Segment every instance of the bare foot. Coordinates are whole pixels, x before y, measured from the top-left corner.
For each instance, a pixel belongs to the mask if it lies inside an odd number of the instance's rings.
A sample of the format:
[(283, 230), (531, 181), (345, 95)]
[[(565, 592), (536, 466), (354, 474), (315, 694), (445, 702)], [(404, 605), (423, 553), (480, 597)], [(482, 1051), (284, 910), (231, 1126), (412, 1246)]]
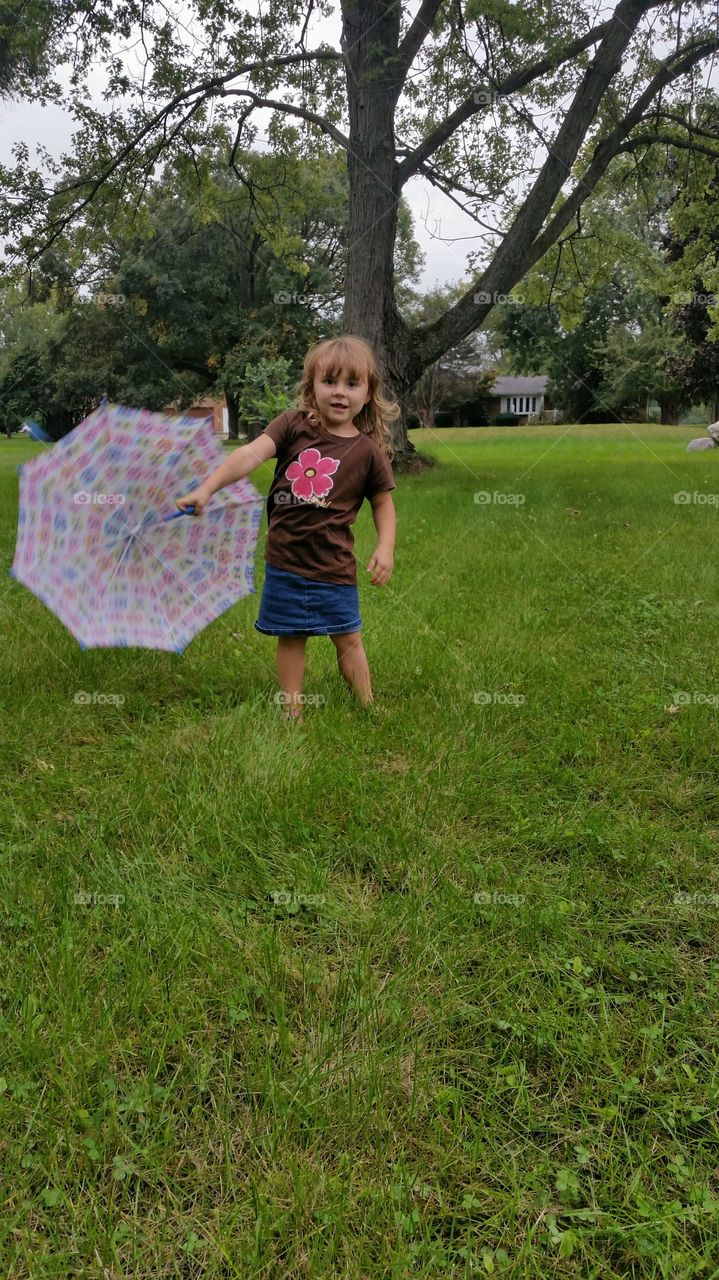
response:
[(295, 721), (301, 724), (303, 721), (303, 713), (302, 708), (296, 707), (289, 707), (284, 709), (282, 716), (282, 721)]

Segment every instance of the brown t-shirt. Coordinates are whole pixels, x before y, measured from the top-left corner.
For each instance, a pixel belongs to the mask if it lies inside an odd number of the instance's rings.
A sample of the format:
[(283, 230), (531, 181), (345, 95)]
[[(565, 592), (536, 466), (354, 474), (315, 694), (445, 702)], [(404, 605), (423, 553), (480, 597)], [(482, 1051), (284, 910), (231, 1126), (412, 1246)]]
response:
[(275, 472), (267, 500), (268, 532), (265, 547), (265, 561), (277, 568), (306, 577), (339, 584), (357, 584), (357, 573), (353, 550), (354, 540), (350, 527), (357, 515), (364, 499), (395, 488), (391, 465), (387, 456), (365, 433), (343, 438), (333, 433), (325, 434), (310, 426), (304, 410), (291, 410), (282, 413), (265, 427), (264, 432), (275, 442), (277, 453)]

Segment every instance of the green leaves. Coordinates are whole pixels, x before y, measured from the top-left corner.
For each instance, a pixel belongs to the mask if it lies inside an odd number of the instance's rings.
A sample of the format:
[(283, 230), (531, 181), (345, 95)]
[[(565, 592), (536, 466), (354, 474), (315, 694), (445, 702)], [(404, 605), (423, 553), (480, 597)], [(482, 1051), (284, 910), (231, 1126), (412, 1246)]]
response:
[(536, 39), (539, 14), (543, 6), (533, 5), (529, 7), (511, 3), (507, 0), (468, 0), (465, 9), (465, 20), (469, 22), (483, 21), (501, 25), (505, 38), (519, 38), (527, 40)]
[(561, 1198), (571, 1201), (577, 1200), (580, 1195), (580, 1183), (577, 1174), (572, 1170), (568, 1168), (560, 1168), (557, 1172), (555, 1180), (555, 1186)]

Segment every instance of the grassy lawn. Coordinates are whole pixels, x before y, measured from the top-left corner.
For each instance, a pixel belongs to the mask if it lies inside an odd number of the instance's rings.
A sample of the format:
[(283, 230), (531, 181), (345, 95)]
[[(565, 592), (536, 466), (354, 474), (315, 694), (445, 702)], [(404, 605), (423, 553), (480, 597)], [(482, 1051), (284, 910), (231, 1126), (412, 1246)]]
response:
[[(260, 594), (246, 598), (200, 635), (183, 656), (135, 649), (84, 652), (44, 605), (7, 574), (15, 547), (17, 464), (45, 446), (0, 439), (3, 785), (0, 795), (2, 995), (0, 1274), (13, 1278), (355, 1280), (468, 1277), (718, 1277), (719, 720), (717, 518), (719, 455), (684, 452), (701, 427), (545, 427), (413, 432), (414, 442), (440, 465), (398, 482), (396, 572), (384, 589), (365, 583), (375, 533), (367, 503), (355, 527), (364, 633), (377, 702), (369, 712), (351, 703), (328, 639), (310, 640), (305, 693), (321, 695), (301, 727), (279, 723), (273, 641), (253, 630)], [(121, 703), (75, 702), (77, 692), (122, 695)], [(273, 464), (252, 476), (266, 493)], [(255, 562), (260, 592), (264, 522)]]

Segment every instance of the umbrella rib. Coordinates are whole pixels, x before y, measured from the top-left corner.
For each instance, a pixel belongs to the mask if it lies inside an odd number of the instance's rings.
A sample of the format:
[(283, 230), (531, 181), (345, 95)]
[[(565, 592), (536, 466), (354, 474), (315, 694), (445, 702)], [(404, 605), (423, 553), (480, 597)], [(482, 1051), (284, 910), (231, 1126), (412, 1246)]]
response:
[[(132, 538), (130, 538), (125, 547), (122, 554), (105, 586), (100, 598), (102, 600), (106, 594), (113, 579), (122, 562), (124, 557), (132, 544)], [(174, 629), (160, 597), (158, 596), (159, 602), (165, 616), (173, 641), (176, 642), (176, 637)]]
[[(132, 536), (128, 541), (118, 562), (103, 591), (100, 600), (104, 597), (115, 574), (119, 568), (125, 555), (132, 544)], [(144, 547), (152, 553), (165, 570), (170, 568), (154, 551), (151, 546), (136, 534), (137, 541), (141, 542)], [(158, 600), (165, 616), (165, 617), (174, 642), (177, 638), (174, 629), (161, 598), (158, 593)], [(179, 577), (172, 569), (169, 570), (174, 576)], [(183, 585), (188, 586), (184, 582)]]
[(131, 545), (132, 545), (132, 537), (126, 543), (121, 556), (117, 562), (103, 590), (100, 595), (99, 600), (104, 599), (111, 583)]
[[(47, 548), (34, 558), (27, 570), (36, 572), (45, 559), (53, 552), (57, 549), (56, 545), (50, 544)], [(257, 502), (257, 499), (249, 498), (240, 500), (234, 502), (230, 501), (223, 505), (223, 509), (227, 509), (233, 506), (242, 507)], [(132, 527), (126, 519), (122, 510), (118, 507), (115, 512), (122, 520), (127, 530), (132, 532)], [(161, 516), (144, 524), (145, 529), (149, 528), (157, 524), (161, 525), (165, 520)], [(140, 527), (144, 519), (151, 507), (147, 507), (140, 522)], [(69, 472), (70, 469), (64, 461), (62, 464)], [(231, 498), (237, 495), (227, 495)], [(212, 513), (208, 513), (208, 517)]]
[[(176, 571), (159, 556), (153, 551), (149, 544), (146, 549), (155, 557), (156, 561), (159, 561), (162, 567), (170, 571), (171, 575), (177, 578), (178, 582), (182, 582), (182, 584), (196, 600), (200, 600), (201, 605), (203, 603), (202, 596), (197, 594), (197, 591), (193, 591), (189, 582), (180, 577), (178, 572)], [(215, 587), (226, 580), (234, 571), (233, 567), (215, 579)], [(145, 545), (145, 539), (139, 538), (142, 544)], [(236, 599), (234, 603), (239, 603)]]
[[(170, 620), (159, 592), (157, 598), (164, 614), (173, 640), (173, 644), (176, 649), (177, 646), (176, 642), (177, 640), (175, 630)], [(159, 562), (164, 566), (164, 562), (158, 557)]]
[[(33, 571), (37, 571), (39, 567), (51, 553), (57, 551), (57, 544), (50, 544), (33, 559), (30, 567)], [(131, 531), (131, 527), (119, 507), (116, 512), (122, 519), (127, 529)], [(62, 464), (68, 469), (66, 464)]]
[[(204, 603), (203, 598), (195, 592), (191, 586), (169, 565), (160, 557), (156, 553), (150, 545), (145, 543), (143, 539), (138, 534), (138, 541), (142, 543), (158, 561), (164, 569), (169, 571), (200, 603)], [(220, 577), (214, 580), (214, 585), (221, 583), (233, 573), (235, 569), (230, 569)], [(168, 624), (174, 635), (174, 629), (168, 619)]]
[[(136, 540), (142, 544), (155, 557), (165, 570), (169, 571), (193, 596), (197, 600), (202, 603), (202, 599), (176, 570), (166, 563), (140, 535), (136, 533)], [(117, 572), (124, 557), (132, 544), (132, 539), (128, 539), (125, 548), (101, 594), (99, 600), (103, 599), (114, 576)], [(168, 624), (174, 639), (175, 637), (175, 630), (167, 614), (165, 607), (159, 600)], [(219, 578), (215, 579), (215, 584), (221, 583), (234, 572), (234, 568), (229, 570)], [(130, 528), (129, 522), (125, 521), (126, 527)], [(37, 568), (38, 561), (32, 567)]]

